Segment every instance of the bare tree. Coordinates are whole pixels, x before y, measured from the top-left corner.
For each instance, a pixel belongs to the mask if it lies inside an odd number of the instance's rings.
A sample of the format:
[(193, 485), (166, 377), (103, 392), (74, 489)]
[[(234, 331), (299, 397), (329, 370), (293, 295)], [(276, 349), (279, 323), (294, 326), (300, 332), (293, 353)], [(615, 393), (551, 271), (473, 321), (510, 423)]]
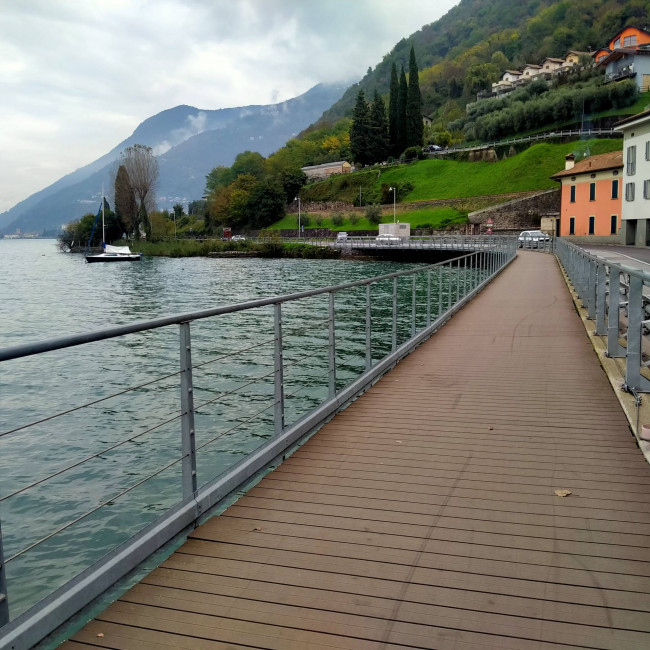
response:
[(123, 165), (128, 175), (129, 182), (137, 204), (137, 214), (135, 226), (136, 237), (139, 236), (140, 227), (144, 228), (145, 234), (150, 235), (150, 226), (148, 214), (155, 206), (155, 191), (159, 176), (158, 163), (152, 152), (151, 148), (144, 145), (136, 144), (125, 149), (122, 153), (119, 165)]

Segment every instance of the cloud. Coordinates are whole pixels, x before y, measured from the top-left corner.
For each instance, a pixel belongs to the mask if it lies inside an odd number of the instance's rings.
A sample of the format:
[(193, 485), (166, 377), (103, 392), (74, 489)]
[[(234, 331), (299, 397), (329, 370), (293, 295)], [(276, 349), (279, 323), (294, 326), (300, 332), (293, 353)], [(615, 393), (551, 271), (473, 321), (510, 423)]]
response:
[[(0, 2), (0, 24), (4, 25), (0, 50), (0, 83), (2, 87), (0, 146), (0, 212), (75, 169), (95, 160), (131, 134), (141, 121), (161, 111), (182, 104), (211, 109), (278, 102), (299, 95), (317, 83), (361, 78), (369, 66), (374, 66), (399, 40), (442, 15), (455, 4), (454, 0), (409, 0), (407, 10), (396, 0), (330, 0), (318, 3), (306, 0), (98, 0), (89, 3), (76, 0), (22, 0), (18, 2)], [(206, 128), (199, 111), (176, 137), (188, 137)], [(175, 142), (159, 143), (160, 149)]]

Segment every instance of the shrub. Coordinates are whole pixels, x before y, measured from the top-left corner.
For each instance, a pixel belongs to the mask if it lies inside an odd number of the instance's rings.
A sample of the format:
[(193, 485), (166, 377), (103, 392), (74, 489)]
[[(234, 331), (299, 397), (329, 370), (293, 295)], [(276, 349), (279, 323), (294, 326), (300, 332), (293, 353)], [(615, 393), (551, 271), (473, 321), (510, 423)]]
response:
[(350, 213), (348, 217), (350, 224), (355, 225), (360, 221), (360, 216), (356, 213)]
[(342, 213), (341, 212), (337, 212), (332, 214), (330, 219), (333, 226), (339, 227), (342, 226), (344, 222), (344, 218)]
[(380, 205), (376, 204), (370, 204), (366, 206), (365, 214), (366, 218), (372, 223), (376, 225), (380, 223), (382, 219), (381, 209)]
[(403, 153), (401, 157), (404, 161), (404, 162), (408, 162), (416, 160), (419, 158), (422, 158), (422, 147), (417, 146), (413, 146), (407, 148)]

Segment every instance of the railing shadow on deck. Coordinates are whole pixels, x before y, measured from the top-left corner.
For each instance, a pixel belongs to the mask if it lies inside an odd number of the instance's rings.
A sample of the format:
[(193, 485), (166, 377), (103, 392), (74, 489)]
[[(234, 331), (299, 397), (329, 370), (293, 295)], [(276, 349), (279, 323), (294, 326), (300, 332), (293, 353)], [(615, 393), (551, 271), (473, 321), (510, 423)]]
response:
[[(139, 390), (153, 391), (157, 384), (171, 381), (181, 395), (175, 412), (153, 422), (147, 417), (126, 436), (76, 457), (65, 457), (66, 464), (43, 476), (17, 481), (0, 500), (7, 509), (35, 491), (43, 509), (62, 509), (55, 498), (48, 503), (48, 492), (58, 480), (79, 499), (74, 512), (61, 511), (54, 529), (23, 538), (6, 525), (21, 517), (4, 517), (4, 550), (0, 531), (0, 648), (27, 649), (42, 640), (166, 544), (193, 529), (232, 494), (282, 460), (286, 454), (433, 333), (516, 257), (516, 238), (483, 238), (477, 250), (444, 262), (341, 285), (147, 321), (0, 350), (0, 362), (16, 364), (28, 359), (94, 344), (128, 340), (177, 327), (180, 370), (147, 377), (125, 387), (124, 375), (129, 369), (117, 366), (119, 382), (102, 394), (52, 412), (35, 413), (34, 419), (0, 429), (0, 444), (19, 441), (45, 426), (56, 427), (55, 422)], [(147, 482), (164, 491), (159, 478), (167, 473), (175, 484), (163, 511), (146, 512), (152, 492), (140, 501), (141, 510), (124, 511), (138, 521), (138, 532), (105, 548), (95, 549), (101, 555), (70, 577), (65, 569), (75, 551), (70, 531), (96, 517), (103, 527), (115, 525), (112, 507)], [(99, 496), (73, 472), (160, 432), (165, 425), (170, 430), (176, 455), (155, 459), (156, 469), (141, 477), (134, 468), (111, 477), (105, 494)], [(25, 559), (38, 552), (38, 565), (61, 566), (51, 593), (43, 594), (44, 585), (36, 585), (43, 599), (15, 604), (12, 599), (27, 582), (41, 579), (25, 569)], [(197, 323), (219, 323), (230, 316), (239, 318), (234, 341), (216, 350), (213, 340), (200, 363), (195, 356), (200, 346), (192, 342), (192, 323), (200, 331), (199, 342), (209, 339)], [(235, 446), (213, 450), (217, 441), (231, 440), (233, 431), (255, 425)], [(229, 416), (210, 414), (210, 407), (226, 402)], [(220, 468), (215, 477), (201, 463), (202, 456), (211, 458), (208, 466)], [(123, 453), (122, 462), (134, 464), (130, 453)], [(296, 402), (301, 392), (307, 393), (304, 402)], [(224, 456), (235, 460), (224, 466)], [(193, 377), (203, 372), (201, 383)]]

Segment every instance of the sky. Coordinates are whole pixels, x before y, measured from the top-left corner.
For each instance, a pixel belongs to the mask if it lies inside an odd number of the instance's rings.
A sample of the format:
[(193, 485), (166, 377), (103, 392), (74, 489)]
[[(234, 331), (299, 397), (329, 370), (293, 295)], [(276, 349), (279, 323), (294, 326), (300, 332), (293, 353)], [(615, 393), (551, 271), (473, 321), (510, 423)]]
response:
[(207, 109), (280, 102), (303, 93), (319, 82), (357, 81), (403, 38), (445, 14), (459, 0), (232, 0), (0, 0), (0, 213), (70, 172), (99, 158), (130, 135), (142, 120), (181, 103)]

